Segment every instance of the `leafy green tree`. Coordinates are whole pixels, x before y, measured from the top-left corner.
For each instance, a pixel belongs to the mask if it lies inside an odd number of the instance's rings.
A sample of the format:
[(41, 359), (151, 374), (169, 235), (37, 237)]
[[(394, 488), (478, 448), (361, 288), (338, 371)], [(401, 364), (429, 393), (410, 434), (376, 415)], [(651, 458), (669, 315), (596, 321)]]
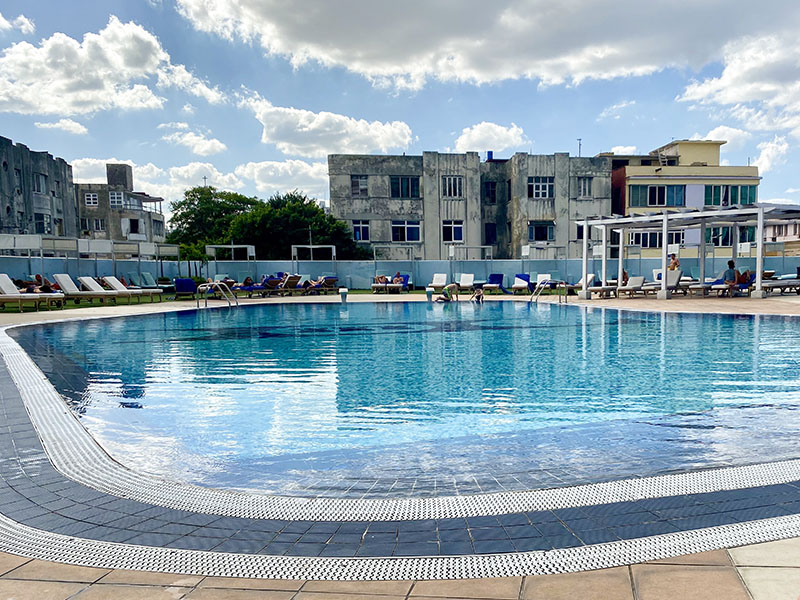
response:
[(308, 245), (310, 237), (314, 245), (336, 245), (338, 259), (367, 259), (372, 256), (366, 249), (358, 247), (352, 237), (352, 233), (346, 224), (325, 213), (315, 201), (298, 190), (284, 194), (276, 194), (264, 203), (260, 203), (247, 212), (235, 216), (230, 224), (229, 237), (237, 243), (255, 245), (257, 258), (264, 260), (283, 260), (291, 258), (291, 245)]
[(233, 192), (218, 190), (211, 186), (198, 186), (185, 191), (183, 198), (172, 205), (173, 214), (170, 220), (171, 231), (167, 238), (167, 242), (172, 243), (204, 246), (206, 244), (226, 243), (230, 242), (229, 234), (231, 222), (239, 215), (244, 214), (263, 204), (261, 200)]

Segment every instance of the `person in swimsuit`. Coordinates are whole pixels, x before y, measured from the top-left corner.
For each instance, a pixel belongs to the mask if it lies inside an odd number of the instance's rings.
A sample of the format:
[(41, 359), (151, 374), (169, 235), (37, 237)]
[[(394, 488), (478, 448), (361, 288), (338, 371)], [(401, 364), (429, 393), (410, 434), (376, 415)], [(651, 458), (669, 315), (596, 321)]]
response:
[(457, 283), (450, 283), (443, 288), (441, 295), (436, 298), (436, 302), (450, 302), (454, 300), (458, 302), (459, 287)]

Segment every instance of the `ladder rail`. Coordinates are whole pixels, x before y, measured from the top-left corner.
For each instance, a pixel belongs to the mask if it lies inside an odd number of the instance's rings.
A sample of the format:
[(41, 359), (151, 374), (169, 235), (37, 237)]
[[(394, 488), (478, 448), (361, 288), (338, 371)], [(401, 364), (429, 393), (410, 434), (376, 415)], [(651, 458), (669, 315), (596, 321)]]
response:
[[(556, 294), (558, 298), (558, 303), (567, 303), (567, 285), (565, 281), (559, 280), (548, 279), (537, 283), (535, 288), (529, 299), (529, 303), (538, 303), (538, 300), (545, 288), (550, 288), (552, 284), (555, 284)], [(563, 288), (564, 290), (563, 299), (562, 301), (562, 296), (558, 291)]]
[(236, 307), (239, 308), (238, 298), (230, 289), (226, 283), (220, 282), (201, 283), (198, 287), (197, 292), (196, 305), (199, 310), (200, 307), (199, 296), (204, 294), (204, 308), (208, 308), (208, 299), (207, 292), (210, 291), (219, 292), (222, 297), (226, 300), (229, 308), (234, 306), (231, 301), (232, 298)]

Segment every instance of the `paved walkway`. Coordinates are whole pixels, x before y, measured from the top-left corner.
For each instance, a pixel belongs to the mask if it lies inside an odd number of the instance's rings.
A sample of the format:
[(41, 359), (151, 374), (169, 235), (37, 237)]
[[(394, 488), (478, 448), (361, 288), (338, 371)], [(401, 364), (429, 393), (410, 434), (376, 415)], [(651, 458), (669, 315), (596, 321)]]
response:
[[(710, 598), (797, 599), (800, 594), (800, 538), (717, 551), (631, 566), (564, 575), (453, 581), (377, 582), (322, 582), (232, 579), (99, 569), (65, 565), (0, 554), (0, 600), (4, 598), (157, 598), (380, 598), (639, 598)], [(595, 307), (747, 314), (800, 314), (800, 296), (786, 296), (756, 300), (741, 298), (678, 298), (668, 301), (649, 299), (624, 299), (594, 300), (585, 304)], [(192, 302), (115, 306), (36, 313), (0, 314), (0, 325), (76, 317), (134, 314), (193, 308)], [(422, 295), (380, 297), (350, 294), (349, 301), (425, 301)], [(293, 298), (293, 302), (339, 302), (338, 296), (317, 298)], [(284, 301), (269, 298), (268, 303)]]

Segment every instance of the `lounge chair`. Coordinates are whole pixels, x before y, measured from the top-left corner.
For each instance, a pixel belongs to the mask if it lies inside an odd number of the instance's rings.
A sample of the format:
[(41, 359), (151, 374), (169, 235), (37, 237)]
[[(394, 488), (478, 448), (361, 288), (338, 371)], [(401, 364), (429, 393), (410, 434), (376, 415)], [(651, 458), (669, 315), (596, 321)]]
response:
[[(609, 297), (613, 294), (614, 295), (618, 295), (618, 287), (615, 282), (610, 281), (605, 284), (588, 286), (587, 291), (591, 294), (596, 294), (603, 298)], [(592, 274), (592, 278), (595, 276)], [(580, 288), (577, 290), (580, 291)]]
[[(579, 291), (583, 289), (583, 282), (584, 280), (583, 277), (574, 284), (566, 283), (560, 286), (566, 288), (567, 294), (571, 291)], [(595, 274), (588, 274), (587, 279), (587, 288), (591, 286), (595, 277)]]
[[(667, 270), (666, 289), (669, 291), (677, 291), (680, 287), (680, 281), (683, 274), (682, 270), (677, 269), (677, 270)], [(642, 290), (646, 296), (650, 293), (656, 293), (662, 289), (662, 285), (661, 281), (648, 283), (642, 286)]]
[(435, 273), (431, 282), (428, 286), (434, 289), (434, 291), (441, 291), (447, 284), (447, 275), (442, 273)]
[[(389, 277), (384, 275), (377, 275), (373, 278), (373, 282), (371, 285), (371, 289), (373, 293), (388, 292), (388, 285), (390, 281)], [(379, 282), (378, 279), (382, 277), (385, 278), (385, 282)]]
[(501, 291), (508, 293), (507, 291), (503, 289), (503, 274), (490, 274), (487, 283), (483, 284), (482, 288), (484, 291), (484, 293), (493, 293)]
[(799, 278), (793, 276), (789, 278), (781, 278), (765, 281), (762, 282), (762, 289), (769, 293), (771, 293), (777, 290), (781, 295), (788, 291), (794, 290), (800, 296), (800, 278)]
[(160, 302), (163, 293), (161, 289), (143, 288), (126, 288), (115, 276), (106, 276), (102, 278), (106, 284), (112, 289), (121, 293), (128, 291), (140, 302), (142, 297), (148, 297), (152, 303), (157, 296)]
[[(745, 292), (749, 297), (752, 286), (755, 282), (756, 274), (751, 271), (749, 279), (746, 283), (740, 283), (735, 285), (734, 288), (737, 292)], [(717, 292), (719, 296), (731, 289), (729, 285), (725, 284), (724, 281), (721, 283), (715, 284), (711, 286), (711, 290)]]
[(151, 273), (144, 271), (142, 275), (140, 284), (137, 284), (132, 281), (130, 282), (143, 289), (160, 289), (164, 292), (174, 292), (175, 288), (174, 284), (159, 284)]
[(189, 296), (194, 299), (197, 292), (197, 284), (192, 278), (177, 278), (174, 280), (175, 284), (175, 297), (176, 299), (182, 296)]
[(95, 299), (99, 299), (101, 303), (106, 303), (107, 300), (112, 299), (116, 302), (116, 293), (108, 290), (102, 290), (98, 292), (94, 291), (84, 291), (80, 290), (68, 274), (54, 274), (53, 277), (67, 300), (72, 299), (77, 303), (84, 299), (92, 303)]
[(618, 298), (622, 294), (627, 294), (632, 297), (636, 293), (641, 291), (645, 281), (645, 276), (635, 276), (629, 278), (628, 282), (622, 286), (618, 286), (616, 293)]
[(58, 306), (62, 306), (65, 296), (61, 293), (38, 293), (20, 292), (16, 286), (7, 274), (0, 274), (0, 303), (4, 306), (7, 304), (17, 304), (20, 312), (22, 312), (24, 302), (33, 302), (37, 311), (43, 302), (49, 310), (54, 302)]
[(93, 277), (83, 276), (78, 278), (79, 282), (86, 290), (96, 294), (100, 294), (105, 293), (116, 302), (117, 298), (127, 298), (129, 303), (136, 294), (129, 290), (125, 289), (125, 291), (107, 290), (102, 287)]
[(516, 274), (514, 282), (511, 288), (513, 294), (515, 294), (519, 292), (524, 293), (528, 293), (532, 291), (531, 283), (529, 274), (523, 274)]
[(303, 287), (297, 287), (301, 279), (301, 275), (290, 275), (288, 277), (283, 285), (278, 285), (275, 291), (281, 295), (292, 294), (295, 292), (299, 292), (301, 293), (305, 291)]
[(474, 274), (468, 273), (462, 273), (458, 282), (460, 290), (463, 291), (472, 290), (474, 287)]
[(409, 281), (410, 275), (406, 274), (402, 274), (399, 276), (403, 279), (403, 283), (397, 283), (391, 282), (386, 284), (387, 292), (390, 293), (400, 293), (403, 291), (409, 292)]

